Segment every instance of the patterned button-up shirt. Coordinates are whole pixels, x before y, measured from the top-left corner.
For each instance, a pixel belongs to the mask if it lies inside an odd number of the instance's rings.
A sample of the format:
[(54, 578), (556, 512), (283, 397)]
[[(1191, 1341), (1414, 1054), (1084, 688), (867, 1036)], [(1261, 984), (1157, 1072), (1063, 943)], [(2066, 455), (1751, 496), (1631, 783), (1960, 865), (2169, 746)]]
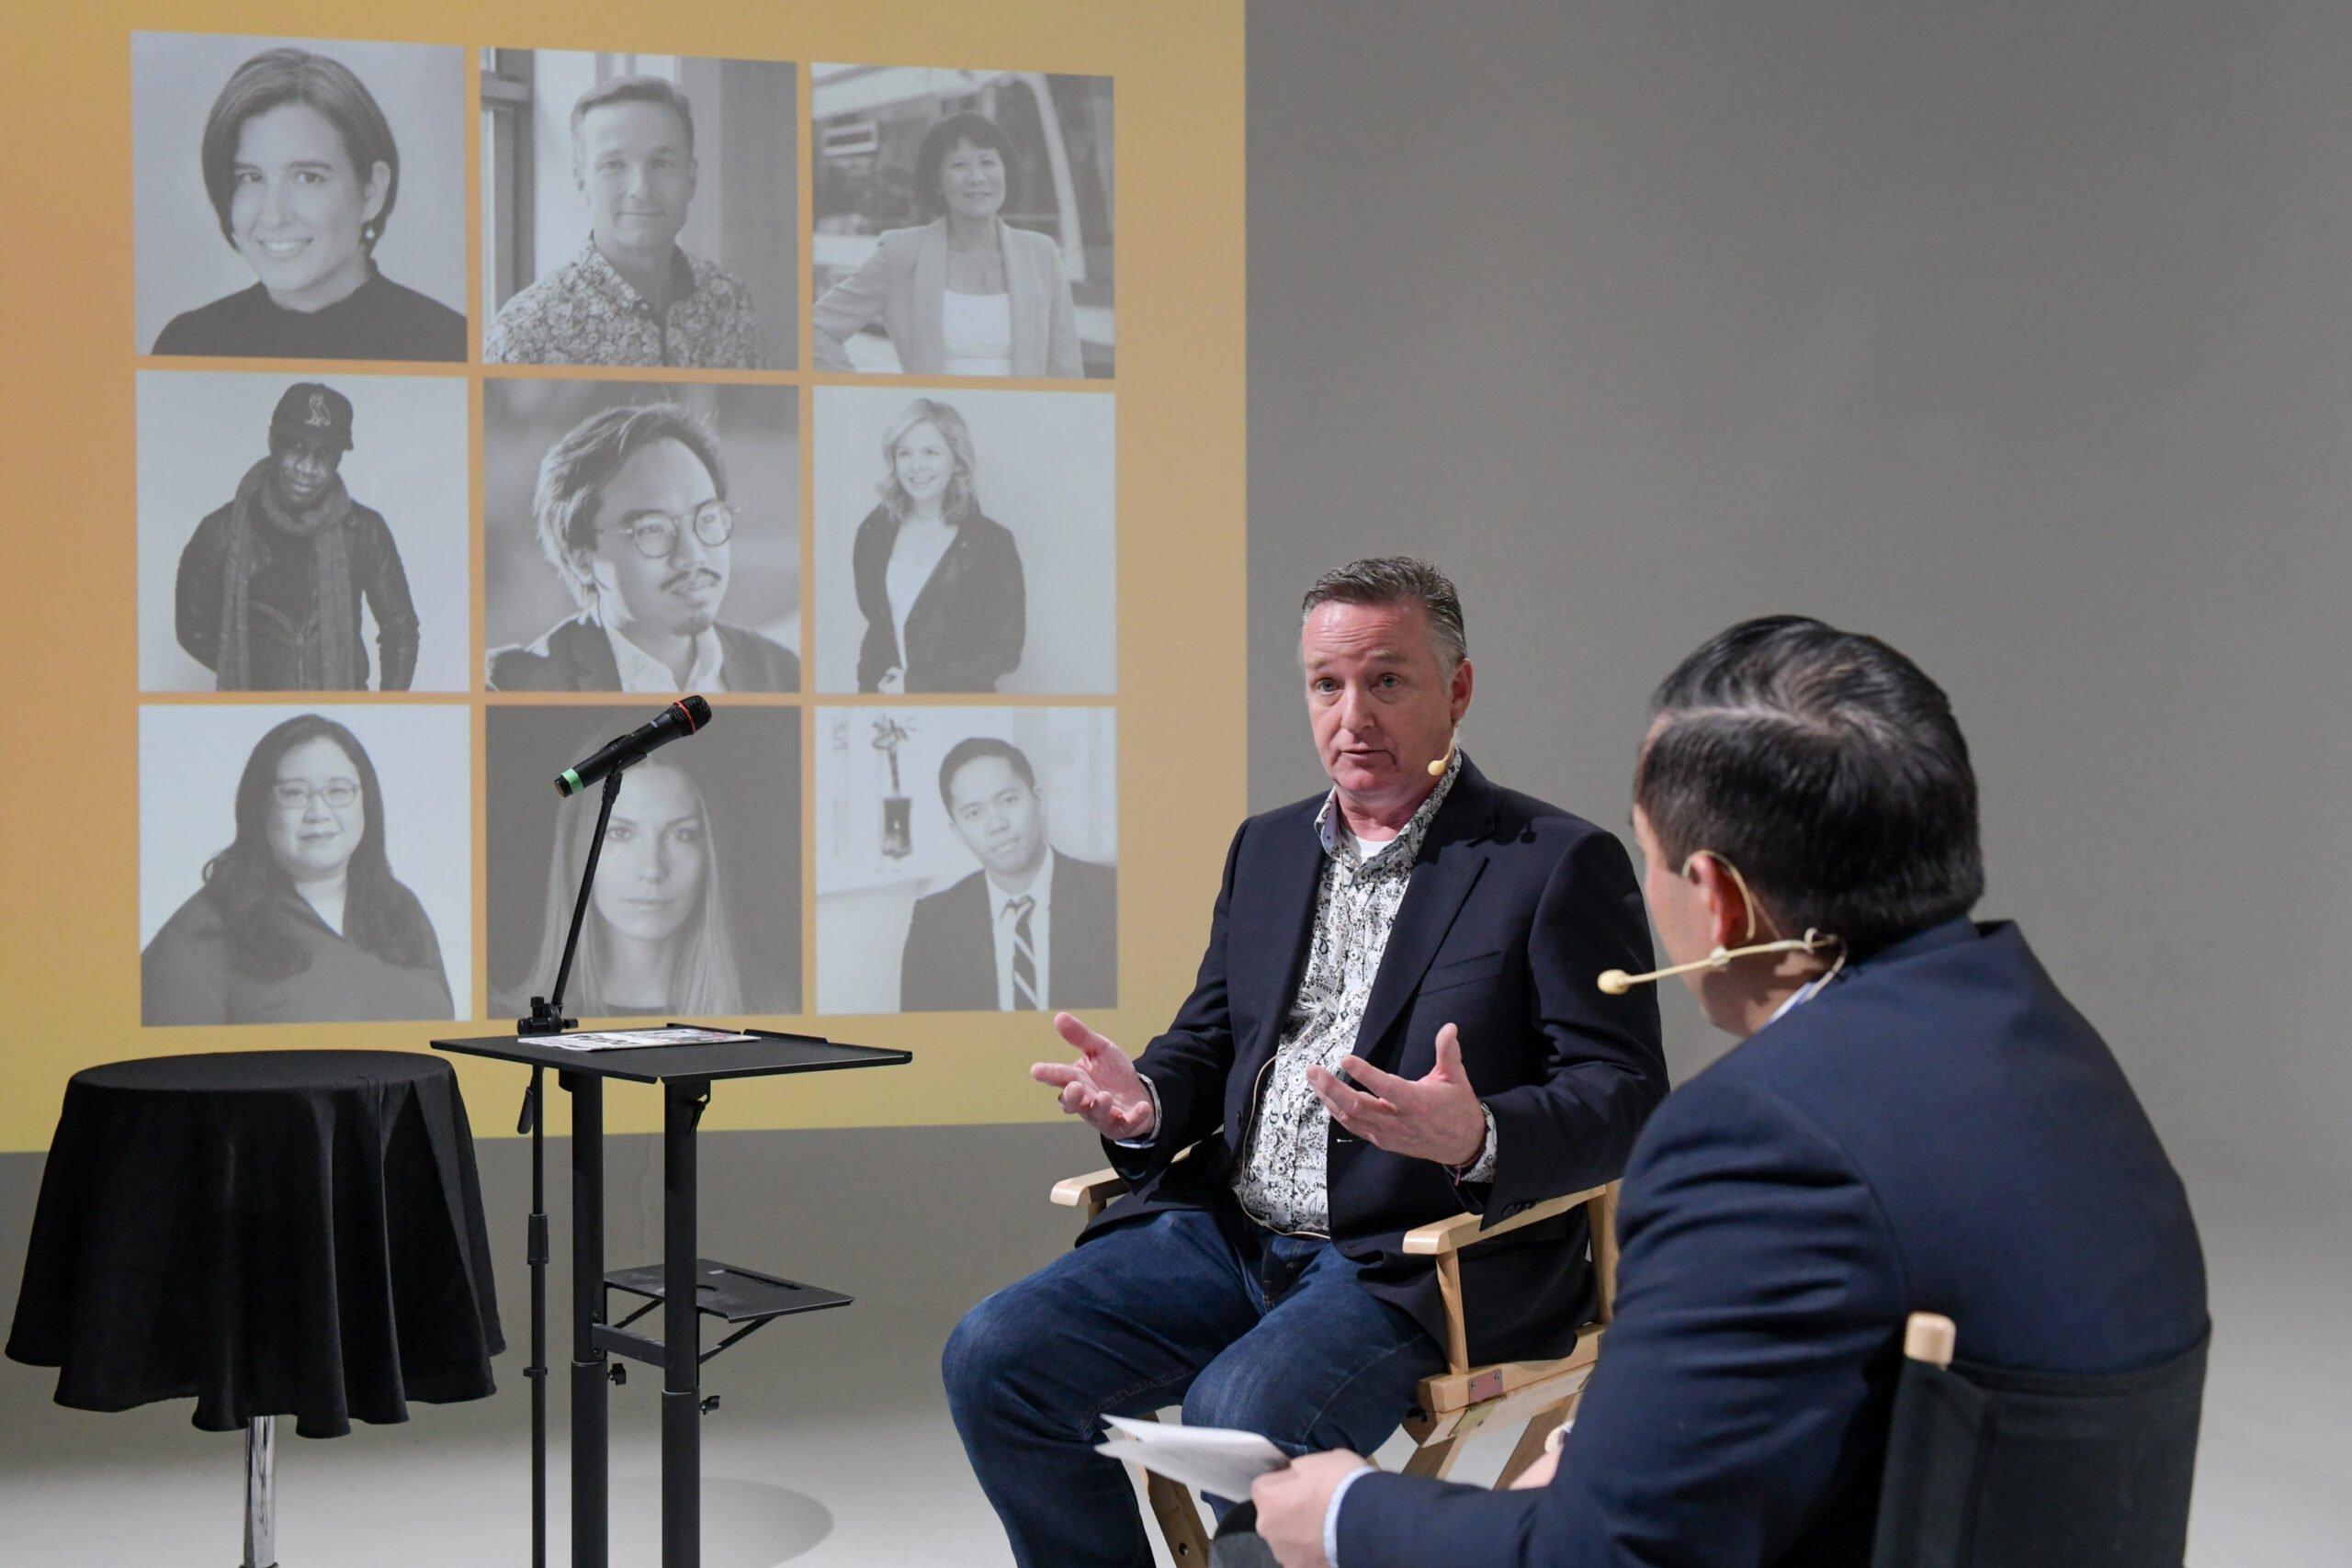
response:
[(483, 340), (484, 362), (756, 369), (764, 366), (763, 341), (750, 291), (718, 265), (673, 250), (680, 294), (665, 312), (659, 312), (602, 254), (592, 235), (576, 258), (517, 293), (501, 309)]
[[(1234, 1189), (1246, 1213), (1268, 1228), (1294, 1234), (1329, 1234), (1328, 1164), (1329, 1111), (1307, 1080), (1307, 1068), (1318, 1065), (1336, 1075), (1341, 1059), (1353, 1052), (1376, 974), (1430, 823), (1453, 786), (1461, 767), (1458, 750), (1442, 779), (1396, 839), (1364, 855), (1344, 827), (1335, 796), (1327, 800), (1315, 823), (1324, 852), (1310, 950), (1299, 987), (1263, 1080), (1260, 1107), (1238, 1165)], [(1462, 1180), (1490, 1179), (1495, 1157), (1494, 1118), (1488, 1111), (1486, 1147)]]

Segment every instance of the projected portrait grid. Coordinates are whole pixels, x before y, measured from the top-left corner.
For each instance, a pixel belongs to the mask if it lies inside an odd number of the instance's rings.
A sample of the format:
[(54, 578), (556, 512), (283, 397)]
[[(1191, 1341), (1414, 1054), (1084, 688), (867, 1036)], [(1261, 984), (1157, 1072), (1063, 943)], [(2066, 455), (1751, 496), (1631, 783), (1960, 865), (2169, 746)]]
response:
[[(1117, 1000), (1117, 425), (1112, 392), (1025, 383), (1110, 378), (1114, 367), (1112, 80), (1005, 71), (818, 65), (805, 103), (791, 62), (145, 32), (132, 36), (139, 729), (141, 1022), (150, 1027), (514, 1018), (552, 984), (597, 802), (557, 798), (552, 776), (689, 691), (711, 700), (715, 722), (631, 771), (616, 808), (565, 1004), (576, 1017), (716, 1017), (1105, 1008)], [(478, 209), (464, 203), (468, 70), (479, 82), (483, 184)], [(812, 178), (813, 231), (796, 232), (801, 171)], [(469, 244), (482, 258), (479, 295), (466, 299)], [(447, 365), (385, 375), (368, 360)]]

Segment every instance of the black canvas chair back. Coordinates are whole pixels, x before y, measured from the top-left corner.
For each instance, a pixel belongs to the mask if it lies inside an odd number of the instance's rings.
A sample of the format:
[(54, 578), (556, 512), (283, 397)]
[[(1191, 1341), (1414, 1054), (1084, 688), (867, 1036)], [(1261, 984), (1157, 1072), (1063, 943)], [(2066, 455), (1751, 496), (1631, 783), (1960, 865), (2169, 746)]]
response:
[(1895, 1395), (1872, 1560), (1875, 1568), (2177, 1568), (2183, 1562), (2210, 1331), (2195, 1347), (2170, 1360), (2140, 1371), (2092, 1377), (2015, 1372), (1953, 1360), (1949, 1367), (1906, 1358)]

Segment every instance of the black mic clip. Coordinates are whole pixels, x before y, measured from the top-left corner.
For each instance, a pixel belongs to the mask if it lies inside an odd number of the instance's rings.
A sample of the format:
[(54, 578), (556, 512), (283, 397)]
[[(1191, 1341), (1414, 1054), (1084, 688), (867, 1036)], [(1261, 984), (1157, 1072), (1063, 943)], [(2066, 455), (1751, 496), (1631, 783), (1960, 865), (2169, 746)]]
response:
[(529, 1014), (515, 1021), (517, 1036), (527, 1038), (555, 1035), (578, 1027), (578, 1020), (566, 1018), (543, 997), (533, 996)]

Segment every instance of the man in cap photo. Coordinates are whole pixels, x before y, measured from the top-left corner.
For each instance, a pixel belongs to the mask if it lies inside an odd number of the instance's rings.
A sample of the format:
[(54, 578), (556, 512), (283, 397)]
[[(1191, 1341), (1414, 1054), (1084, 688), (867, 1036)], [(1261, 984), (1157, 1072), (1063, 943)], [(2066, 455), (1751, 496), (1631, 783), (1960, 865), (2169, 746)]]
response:
[(175, 628), (180, 646), (215, 674), (219, 691), (346, 691), (368, 689), (369, 660), (361, 644), (363, 597), (376, 622), (382, 691), (408, 689), (418, 655), (418, 622), (398, 547), (382, 515), (352, 501), (337, 470), (353, 444), (353, 406), (345, 394), (319, 382), (297, 382), (282, 394), (270, 422), (268, 453), (245, 473), (232, 500), (204, 518), (181, 555), (175, 584)]

